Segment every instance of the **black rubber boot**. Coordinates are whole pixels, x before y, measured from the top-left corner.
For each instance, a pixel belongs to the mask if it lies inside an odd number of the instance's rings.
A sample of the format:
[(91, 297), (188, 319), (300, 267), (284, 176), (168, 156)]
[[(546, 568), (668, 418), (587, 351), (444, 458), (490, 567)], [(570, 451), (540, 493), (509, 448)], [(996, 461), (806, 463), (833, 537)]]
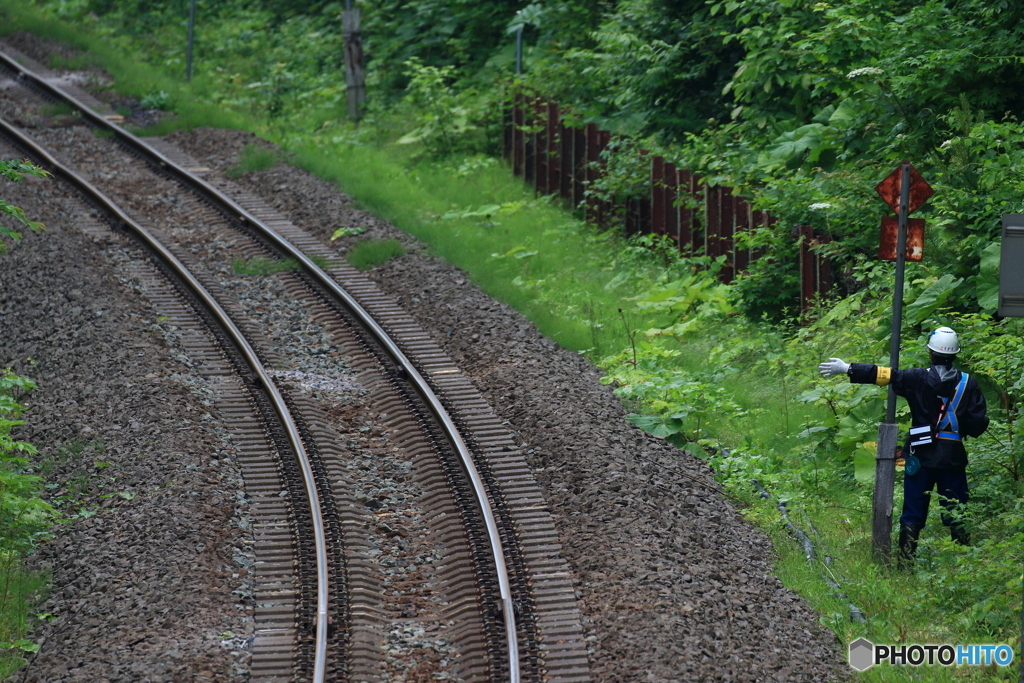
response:
[(950, 531), (952, 540), (957, 543), (964, 546), (970, 546), (970, 535), (962, 525), (950, 526)]
[(909, 569), (913, 566), (913, 561), (918, 545), (918, 539), (921, 527), (911, 524), (901, 524), (898, 544), (897, 567), (901, 569)]

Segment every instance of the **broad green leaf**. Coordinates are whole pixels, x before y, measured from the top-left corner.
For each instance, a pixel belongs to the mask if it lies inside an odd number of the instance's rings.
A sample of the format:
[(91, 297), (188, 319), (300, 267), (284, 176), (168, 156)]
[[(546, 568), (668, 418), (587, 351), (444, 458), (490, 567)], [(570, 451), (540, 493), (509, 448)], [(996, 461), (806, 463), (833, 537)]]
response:
[(855, 119), (858, 113), (858, 103), (851, 99), (847, 99), (840, 102), (828, 119), (828, 123), (833, 126), (842, 127), (850, 125)]
[(819, 400), (823, 394), (830, 387), (819, 387), (817, 388), (803, 393), (797, 396), (796, 400), (803, 402), (813, 402)]
[(1001, 245), (998, 241), (987, 246), (982, 252), (979, 274), (976, 279), (976, 295), (979, 305), (984, 311), (995, 312), (999, 305), (999, 270)]
[(964, 280), (947, 273), (925, 289), (915, 301), (904, 309), (904, 315), (905, 321), (914, 324), (919, 324), (946, 303), (953, 292)]
[(666, 437), (681, 432), (683, 425), (682, 420), (677, 418), (634, 414), (630, 414), (625, 418), (631, 423), (647, 432), (659, 437)]

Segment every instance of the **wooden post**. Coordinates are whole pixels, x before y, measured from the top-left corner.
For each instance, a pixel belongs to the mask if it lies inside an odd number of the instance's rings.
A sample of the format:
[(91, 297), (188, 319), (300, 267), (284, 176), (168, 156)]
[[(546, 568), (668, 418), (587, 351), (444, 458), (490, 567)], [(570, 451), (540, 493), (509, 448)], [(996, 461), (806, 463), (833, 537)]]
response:
[[(599, 132), (596, 124), (590, 123), (586, 125), (585, 166), (586, 190), (590, 190), (593, 184), (598, 179), (598, 170), (596, 165), (599, 159)], [(591, 195), (586, 198), (586, 219), (594, 222), (599, 222), (599, 201)]]
[(649, 196), (642, 196), (636, 199), (638, 222), (638, 228), (641, 233), (654, 233), (651, 214), (652, 212), (652, 204)]
[(651, 222), (650, 229), (653, 234), (665, 235), (665, 197), (666, 193), (665, 182), (665, 162), (662, 156), (651, 156), (650, 176), (651, 188), (650, 194), (651, 210)]
[[(816, 295), (820, 300), (824, 299), (830, 294), (833, 284), (830, 258), (820, 253), (816, 253), (817, 275), (817, 291)], [(820, 244), (830, 244), (832, 240), (831, 236), (827, 235), (819, 235), (818, 240)]]
[[(598, 129), (598, 148), (599, 176), (605, 176), (606, 161), (599, 155), (610, 145), (611, 139), (611, 132)], [(606, 201), (598, 201), (598, 208), (597, 223), (604, 226), (607, 222), (612, 209), (610, 202)]]
[(585, 199), (584, 194), (587, 178), (586, 133), (584, 129), (574, 128), (572, 134), (573, 145), (572, 154), (572, 183), (571, 200), (573, 209), (580, 209)]
[(678, 222), (678, 214), (675, 205), (678, 195), (677, 187), (678, 176), (675, 166), (670, 162), (666, 162), (664, 166), (664, 181), (666, 185), (663, 201), (663, 212), (665, 224), (665, 233), (679, 245)]
[(560, 119), (558, 107), (554, 102), (547, 102), (547, 154), (547, 180), (544, 194), (551, 194), (558, 193), (560, 189), (559, 173), (561, 164), (559, 152), (559, 145), (560, 139), (558, 135)]
[(536, 110), (535, 103), (532, 97), (528, 97), (524, 102), (524, 125), (532, 131), (524, 134), (524, 155), (523, 153), (524, 164), (523, 179), (528, 184), (532, 184), (535, 180), (535, 157), (537, 153), (536, 144), (537, 140), (536, 127)]
[(512, 166), (512, 173), (515, 174), (515, 166), (512, 140), (515, 135), (515, 99), (513, 99), (510, 106), (502, 118), (502, 158)]
[(705, 186), (705, 217), (704, 224), (705, 232), (704, 237), (705, 255), (713, 259), (720, 255), (719, 246), (719, 232), (721, 204), (721, 186), (714, 187)]
[(360, 9), (344, 10), (342, 14), (343, 28), (344, 52), (348, 115), (350, 119), (357, 121), (360, 117), (360, 107), (364, 103), (366, 94), (365, 85), (365, 73), (360, 28)]
[(534, 133), (533, 138), (533, 155), (534, 165), (532, 178), (535, 191), (543, 193), (547, 181), (546, 168), (546, 154), (547, 150), (546, 135), (547, 128), (546, 123), (546, 105), (538, 98), (534, 100), (532, 108)]
[[(693, 252), (693, 220), (694, 210), (686, 206), (676, 206), (679, 240), (679, 250), (685, 256), (691, 256)], [(690, 171), (684, 170), (677, 170), (677, 191), (679, 198), (689, 204), (693, 197), (694, 180)]]
[(895, 454), (898, 436), (898, 425), (890, 423), (880, 423), (878, 429), (876, 460), (875, 487), (873, 493), (873, 518), (872, 527), (873, 553), (876, 559), (885, 563), (889, 563), (891, 552), (891, 537), (893, 506), (893, 495), (895, 476)]
[(813, 237), (813, 228), (808, 225), (797, 225), (799, 244), (799, 265), (800, 279), (799, 304), (801, 316), (805, 316), (813, 303), (816, 287), (815, 279), (816, 272), (814, 255), (810, 248)]
[(190, 82), (192, 76), (193, 56), (194, 36), (195, 14), (196, 0), (190, 0), (187, 34), (187, 48), (186, 71), (186, 81)]
[(720, 196), (719, 235), (719, 255), (725, 255), (725, 262), (719, 276), (720, 281), (726, 284), (730, 283), (734, 278), (734, 210), (736, 199), (731, 188), (719, 186)]
[(518, 93), (514, 97), (512, 141), (512, 163), (514, 175), (523, 176), (525, 173), (525, 147), (526, 143), (523, 128), (525, 125), (524, 94)]
[(561, 198), (571, 200), (572, 196), (572, 187), (574, 176), (573, 168), (574, 164), (574, 147), (575, 131), (565, 125), (565, 120), (560, 118), (558, 135), (559, 143), (559, 191)]
[[(748, 202), (742, 198), (737, 198), (735, 216), (736, 233), (741, 234), (749, 233), (750, 229), (750, 206)], [(734, 244), (734, 262), (736, 275), (746, 271), (749, 264), (749, 246), (739, 246)]]

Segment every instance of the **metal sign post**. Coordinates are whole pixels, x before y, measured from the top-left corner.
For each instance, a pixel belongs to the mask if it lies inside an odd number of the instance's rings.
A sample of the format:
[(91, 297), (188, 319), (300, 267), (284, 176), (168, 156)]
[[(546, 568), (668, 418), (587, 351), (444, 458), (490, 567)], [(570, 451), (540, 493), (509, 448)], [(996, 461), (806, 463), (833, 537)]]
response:
[[(899, 367), (905, 265), (907, 260), (909, 214), (921, 206), (934, 192), (909, 162), (903, 162), (900, 167), (878, 185), (875, 189), (897, 213), (897, 231), (895, 249), (896, 272), (893, 296), (893, 312), (890, 347), (890, 367), (894, 373)], [(896, 394), (890, 383), (888, 394), (885, 422), (879, 424), (877, 441), (875, 483), (873, 494), (872, 538), (874, 556), (880, 561), (888, 564), (891, 554), (891, 544), (894, 484), (895, 480), (895, 456), (898, 438), (898, 427), (896, 423)], [(923, 250), (923, 221), (915, 233), (915, 243), (910, 259), (920, 261)], [(887, 222), (883, 220), (882, 238), (879, 252), (880, 258), (886, 258), (892, 244), (886, 230)]]
[[(904, 162), (901, 167), (901, 183), (898, 219), (898, 232), (896, 256), (896, 265), (890, 349), (890, 366), (894, 370), (899, 367), (904, 280), (905, 271), (910, 189), (910, 163)], [(886, 423), (895, 423), (896, 397), (894, 390), (889, 386), (886, 416)]]

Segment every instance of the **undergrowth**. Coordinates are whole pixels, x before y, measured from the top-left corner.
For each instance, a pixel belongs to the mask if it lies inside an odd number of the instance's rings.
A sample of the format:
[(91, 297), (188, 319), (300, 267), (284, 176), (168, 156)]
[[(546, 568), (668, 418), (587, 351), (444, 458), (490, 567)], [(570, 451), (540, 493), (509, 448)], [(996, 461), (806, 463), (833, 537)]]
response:
[(0, 374), (0, 674), (5, 677), (23, 664), (26, 654), (38, 651), (38, 645), (26, 639), (30, 609), (38, 600), (40, 591), (45, 584), (45, 577), (22, 569), (22, 558), (48, 529), (54, 518), (54, 509), (39, 496), (43, 479), (33, 472), (29, 459), (37, 453), (35, 446), (15, 438), (14, 430), (25, 422), (19, 419), (23, 409), (21, 403), (25, 394), (36, 388), (35, 382), (13, 374), (9, 369)]

